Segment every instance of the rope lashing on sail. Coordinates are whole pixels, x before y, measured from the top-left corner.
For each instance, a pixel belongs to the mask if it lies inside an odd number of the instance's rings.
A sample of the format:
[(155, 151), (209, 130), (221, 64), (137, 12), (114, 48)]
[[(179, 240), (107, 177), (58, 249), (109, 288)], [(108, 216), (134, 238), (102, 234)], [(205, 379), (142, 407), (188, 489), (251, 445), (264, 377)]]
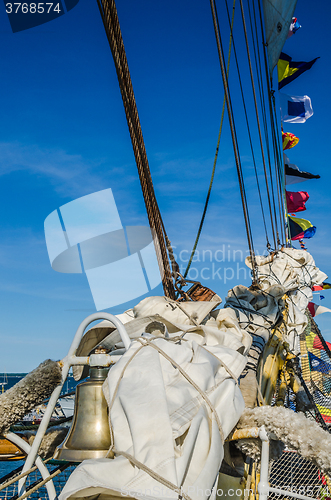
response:
[[(201, 234), (208, 206), (212, 188), (214, 179), (219, 150), (221, 136), (223, 125), (226, 101), (225, 96), (224, 96), (222, 108), (221, 120), (220, 124), (218, 137), (211, 177), (207, 195), (203, 212), (196, 237), (190, 257), (189, 261), (186, 268), (183, 276), (186, 278), (192, 263), (195, 253)], [(228, 57), (227, 66), (227, 78), (229, 74), (230, 60), (232, 42), (233, 38), (232, 31), (234, 21), (235, 7), (236, 0), (234, 0), (233, 3), (230, 38), (229, 43)]]
[(216, 12), (216, 8), (214, 0), (210, 0), (213, 21), (219, 58), (224, 89), (227, 107), (229, 121), (235, 158), (241, 196), (247, 237), (249, 249), (252, 260), (252, 270), (253, 284), (257, 284), (256, 262), (251, 228), (249, 216), (242, 169), (239, 152), (237, 137), (235, 129), (232, 105), (231, 103), (227, 77), (225, 69), (224, 57), (218, 21)]
[(125, 457), (130, 463), (138, 469), (146, 473), (161, 484), (178, 494), (178, 500), (184, 499), (185, 500), (192, 500), (190, 496), (184, 492), (182, 486), (177, 486), (170, 481), (163, 477), (155, 471), (151, 469), (141, 462), (137, 460), (134, 456), (128, 453), (114, 449), (113, 448), (113, 453), (116, 455)]
[[(141, 354), (143, 349), (154, 349), (161, 356), (169, 362), (172, 368), (176, 369), (187, 382), (194, 388), (197, 393), (195, 404), (197, 407), (201, 406), (205, 408), (211, 416), (211, 422), (215, 421), (223, 445), (225, 438), (222, 422), (215, 406), (211, 400), (213, 392), (219, 387), (219, 382), (213, 386), (208, 388), (208, 390), (201, 388), (199, 384), (194, 381), (188, 373), (187, 368), (183, 369), (181, 365), (154, 342), (158, 338), (150, 339), (141, 336), (136, 339), (141, 345), (135, 350), (127, 360), (118, 376), (117, 382), (108, 401), (111, 443), (106, 458), (112, 458), (116, 455), (125, 457), (133, 466), (147, 474), (161, 484), (178, 494), (180, 499), (191, 500), (187, 493), (185, 493), (183, 486), (186, 477), (185, 473), (179, 485), (174, 484), (160, 474), (158, 469), (152, 469), (140, 461), (132, 454), (116, 449), (115, 444), (115, 435), (112, 423), (112, 412), (120, 387), (120, 385), (124, 378), (127, 369), (137, 355)], [(223, 360), (203, 346), (199, 346), (214, 358), (234, 381), (238, 385), (238, 378), (231, 370)], [(179, 338), (163, 339), (169, 342), (177, 342)], [(176, 303), (177, 308), (179, 303)]]
[[(166, 236), (164, 226), (156, 198), (149, 166), (136, 103), (122, 36), (115, 3), (114, 0), (97, 0), (100, 12), (110, 47), (113, 57), (126, 116), (143, 195), (149, 222), (153, 234), (153, 238), (164, 290), (164, 294), (168, 297), (175, 298), (175, 292), (167, 252), (165, 240)], [(171, 246), (169, 241), (168, 247)]]

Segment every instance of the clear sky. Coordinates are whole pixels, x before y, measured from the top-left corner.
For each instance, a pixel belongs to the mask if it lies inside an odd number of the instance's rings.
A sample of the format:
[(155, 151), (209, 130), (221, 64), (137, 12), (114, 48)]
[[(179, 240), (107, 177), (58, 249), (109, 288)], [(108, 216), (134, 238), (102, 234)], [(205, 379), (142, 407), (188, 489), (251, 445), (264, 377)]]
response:
[[(114, 66), (96, 2), (92, 0), (80, 0), (76, 7), (58, 19), (38, 27), (13, 34), (3, 6), (0, 10), (1, 78), (0, 107), (0, 197), (1, 209), (0, 274), (1, 314), (0, 319), (0, 372), (29, 371), (46, 358), (58, 359), (65, 356), (78, 324), (95, 309), (86, 275), (62, 274), (52, 270), (45, 245), (44, 220), (55, 209), (79, 197), (107, 188), (112, 189), (124, 225), (148, 224)], [(210, 179), (217, 139), (223, 99), (223, 91), (209, 1), (187, 1), (118, 0), (117, 7), (156, 193), (168, 233), (180, 262), (184, 266), (194, 241)], [(304, 216), (317, 226), (316, 236), (307, 242), (307, 247), (321, 269), (331, 276), (330, 247), (330, 174), (329, 163), (331, 32), (324, 27), (322, 19), (330, 19), (331, 7), (328, 1), (318, 8), (307, 0), (299, 0), (296, 15), (302, 27), (285, 45), (284, 50), (295, 60), (309, 60), (321, 56), (312, 69), (283, 89), (286, 94), (311, 96), (314, 114), (306, 123), (284, 127), (300, 137), (300, 143), (287, 155), (301, 169), (320, 174), (322, 179), (290, 186), (290, 191), (305, 190), (311, 195)], [(210, 206), (191, 276), (198, 279), (225, 298), (228, 289), (239, 283), (250, 284), (243, 260), (247, 249), (239, 193), (228, 126), (226, 117)], [(236, 117), (256, 249), (259, 253), (265, 252), (265, 242), (253, 171), (247, 148), (247, 134), (242, 115), (238, 112)], [(228, 28), (224, 12), (224, 1), (219, 1), (220, 23), (227, 54)], [(330, 313), (318, 317), (318, 322), (327, 340), (331, 340)], [(245, 52), (239, 24), (236, 40), (239, 59), (244, 62)], [(233, 63), (230, 78), (235, 106), (239, 100)], [(325, 300), (318, 303), (331, 308), (331, 291), (325, 291)], [(247, 98), (249, 113), (253, 110), (249, 92)], [(118, 313), (125, 309), (124, 305), (109, 311)], [(235, 23), (240, 21), (238, 4)]]

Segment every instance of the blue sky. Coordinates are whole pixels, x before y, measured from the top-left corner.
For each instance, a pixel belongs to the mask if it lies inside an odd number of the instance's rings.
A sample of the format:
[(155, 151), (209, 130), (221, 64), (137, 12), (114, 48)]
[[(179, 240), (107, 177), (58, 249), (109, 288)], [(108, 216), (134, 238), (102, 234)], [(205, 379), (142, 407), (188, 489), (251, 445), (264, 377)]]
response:
[[(46, 358), (60, 359), (65, 355), (78, 324), (95, 309), (86, 276), (56, 273), (50, 266), (44, 236), (44, 220), (53, 210), (79, 197), (107, 188), (112, 188), (123, 225), (148, 224), (114, 66), (96, 2), (88, 0), (80, 0), (77, 6), (59, 19), (32, 29), (13, 34), (3, 6), (0, 11), (1, 66), (2, 70), (0, 101), (0, 201), (1, 205), (0, 278), (1, 307), (0, 326), (0, 371), (29, 371)], [(117, 7), (156, 193), (169, 236), (183, 265), (194, 241), (208, 187), (215, 152), (223, 98), (222, 83), (211, 17), (209, 2), (170, 1), (164, 2), (118, 0)], [(311, 96), (314, 114), (307, 123), (289, 126), (284, 129), (299, 135), (300, 143), (287, 155), (300, 169), (321, 174), (321, 179), (291, 186), (291, 190), (307, 190), (311, 196), (304, 214), (317, 228), (316, 236), (306, 244), (321, 269), (331, 276), (330, 251), (330, 209), (329, 133), (330, 111), (329, 97), (331, 32), (321, 28), (321, 9), (314, 8), (309, 0), (300, 0), (295, 12), (302, 27), (285, 45), (284, 50), (296, 60), (309, 60), (321, 56), (312, 69), (283, 89), (286, 94)], [(248, 272), (245, 278), (240, 252), (244, 257), (247, 247), (229, 130), (226, 117), (211, 200), (194, 267), (192, 278), (204, 268), (205, 283), (225, 298), (228, 289), (239, 283), (249, 285)], [(232, 63), (230, 78), (256, 250), (261, 253), (265, 250), (262, 223), (248, 147), (246, 130), (238, 103), (236, 75)], [(220, 22), (227, 54), (228, 31), (223, 2), (219, 2)], [(327, 340), (331, 340), (330, 315), (318, 316), (318, 322)], [(236, 41), (239, 58), (244, 63), (245, 53), (239, 26)], [(325, 291), (323, 305), (331, 308), (331, 291)], [(323, 17), (330, 18), (331, 6), (326, 1), (323, 6)], [(252, 99), (247, 92), (248, 111), (253, 114)], [(217, 261), (223, 251), (227, 251), (224, 262)], [(109, 311), (119, 313), (124, 306)], [(237, 250), (235, 263), (232, 255)]]

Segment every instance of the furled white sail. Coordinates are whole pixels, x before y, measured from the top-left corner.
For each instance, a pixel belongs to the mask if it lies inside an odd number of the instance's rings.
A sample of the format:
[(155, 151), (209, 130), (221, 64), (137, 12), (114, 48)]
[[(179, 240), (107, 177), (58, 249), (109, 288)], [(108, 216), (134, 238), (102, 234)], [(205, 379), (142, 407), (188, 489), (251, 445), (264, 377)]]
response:
[[(135, 307), (136, 322), (140, 335), (122, 357), (111, 369), (103, 388), (108, 405), (115, 455), (114, 459), (105, 458), (85, 461), (74, 471), (59, 498), (63, 500), (76, 498), (100, 500), (141, 499), (177, 500), (179, 494), (186, 500), (208, 500), (219, 471), (224, 454), (223, 443), (238, 421), (244, 409), (244, 401), (237, 382), (247, 362), (246, 355), (251, 343), (245, 331), (239, 328), (235, 313), (231, 309), (214, 311), (212, 316), (203, 324), (192, 324), (192, 320), (198, 323), (200, 314), (204, 308), (202, 316), (219, 302), (203, 302), (179, 303), (163, 297), (148, 297)], [(162, 310), (165, 317), (158, 315), (158, 324), (154, 320), (149, 326), (164, 324), (167, 328), (166, 336), (157, 331), (160, 337), (145, 332), (140, 315), (152, 311), (155, 315)], [(185, 322), (176, 327), (172, 320)], [(191, 317), (190, 321), (185, 306), (189, 306)], [(112, 331), (108, 340), (117, 335)]]
[[(103, 387), (109, 410), (109, 419), (114, 459), (104, 458), (84, 461), (71, 475), (58, 500), (119, 500), (125, 497), (129, 500), (178, 500), (179, 495), (185, 500), (209, 500), (224, 456), (224, 441), (235, 426), (246, 407), (254, 407), (258, 389), (255, 372), (251, 369), (254, 379), (243, 373), (244, 368), (259, 358), (252, 355), (258, 344), (251, 346), (251, 340), (260, 338), (262, 347), (269, 339), (285, 308), (286, 327), (283, 338), (294, 353), (299, 353), (299, 337), (307, 325), (306, 308), (312, 297), (312, 287), (325, 281), (328, 277), (317, 268), (311, 255), (306, 251), (287, 248), (266, 256), (256, 256), (255, 260), (259, 282), (259, 289), (249, 289), (240, 285), (229, 291), (225, 309), (216, 309), (221, 300), (210, 302), (177, 302), (165, 297), (147, 297), (125, 315), (133, 319), (124, 325), (133, 343), (110, 370)], [(101, 323), (92, 329), (88, 341), (90, 348), (93, 337), (97, 343), (102, 336), (99, 330), (106, 329), (102, 344), (108, 349), (116, 347), (121, 348), (118, 332)], [(251, 258), (247, 257), (246, 264), (252, 268)]]
[(296, 4), (298, 0), (263, 0), (263, 5), (265, 25), (265, 32), (270, 73), (272, 75), (273, 70), (277, 63), (284, 44), (286, 40)]

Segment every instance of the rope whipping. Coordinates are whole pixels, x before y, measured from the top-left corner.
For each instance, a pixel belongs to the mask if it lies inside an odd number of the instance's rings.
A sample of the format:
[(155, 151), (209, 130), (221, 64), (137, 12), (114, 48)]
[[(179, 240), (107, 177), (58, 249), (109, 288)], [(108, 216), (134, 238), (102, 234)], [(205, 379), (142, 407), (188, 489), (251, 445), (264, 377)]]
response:
[[(184, 273), (184, 279), (187, 275), (191, 266), (192, 262), (201, 234), (208, 206), (214, 179), (219, 150), (221, 136), (223, 124), (226, 100), (224, 95), (222, 110), (221, 119), (217, 143), (216, 149), (210, 182), (207, 195), (203, 212), (194, 245), (191, 253), (190, 258)], [(236, 0), (234, 0), (233, 3), (230, 38), (229, 42), (229, 46), (227, 66), (227, 78), (229, 73), (230, 60), (232, 40), (232, 31), (234, 20), (235, 8), (235, 4)]]
[(252, 261), (252, 271), (253, 283), (256, 284), (257, 282), (256, 263), (251, 228), (249, 216), (242, 169), (239, 153), (238, 143), (234, 123), (233, 111), (230, 96), (227, 77), (226, 75), (225, 68), (224, 57), (220, 33), (216, 7), (214, 0), (210, 0), (213, 21), (219, 58), (224, 89), (231, 133), (236, 166), (237, 170), (239, 184), (243, 211), (249, 249)]
[(114, 0), (97, 0), (98, 5), (108, 40), (113, 58), (125, 111), (128, 126), (141, 185), (143, 195), (149, 222), (151, 228), (165, 296), (175, 299), (175, 291), (167, 253), (166, 244), (171, 247), (169, 239), (167, 237), (156, 198), (151, 175), (135, 98), (118, 17), (115, 2)]

